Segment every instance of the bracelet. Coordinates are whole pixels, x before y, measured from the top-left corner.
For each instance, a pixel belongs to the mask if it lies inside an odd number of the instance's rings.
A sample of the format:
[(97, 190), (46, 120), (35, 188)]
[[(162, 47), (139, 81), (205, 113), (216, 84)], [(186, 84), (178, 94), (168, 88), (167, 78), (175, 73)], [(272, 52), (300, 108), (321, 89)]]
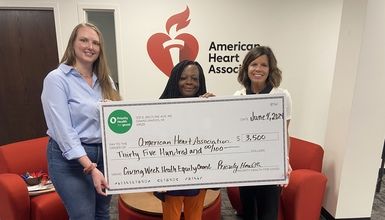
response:
[(97, 165), (96, 163), (91, 163), (91, 164), (84, 168), (83, 171), (84, 174), (88, 174), (94, 169), (98, 166)]

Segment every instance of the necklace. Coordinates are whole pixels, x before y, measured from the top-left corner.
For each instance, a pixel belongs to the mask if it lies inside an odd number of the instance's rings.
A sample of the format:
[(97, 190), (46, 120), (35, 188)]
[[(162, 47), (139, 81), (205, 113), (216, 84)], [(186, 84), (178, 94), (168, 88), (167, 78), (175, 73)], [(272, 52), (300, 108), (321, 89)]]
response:
[(84, 74), (81, 72), (79, 70), (75, 65), (74, 68), (83, 78), (91, 78), (92, 76), (92, 72), (91, 75), (88, 75)]

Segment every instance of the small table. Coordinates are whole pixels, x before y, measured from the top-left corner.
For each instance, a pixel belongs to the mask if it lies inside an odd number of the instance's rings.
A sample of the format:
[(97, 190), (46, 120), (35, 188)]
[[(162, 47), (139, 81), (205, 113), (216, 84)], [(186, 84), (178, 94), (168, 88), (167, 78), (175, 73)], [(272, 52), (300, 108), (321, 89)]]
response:
[[(152, 192), (144, 192), (140, 193), (133, 193), (121, 194), (120, 196), (123, 202), (130, 208), (136, 211), (144, 214), (157, 215), (162, 215), (162, 205), (160, 200), (154, 196)], [(213, 204), (220, 194), (220, 190), (207, 190), (204, 203), (204, 208), (208, 207)]]

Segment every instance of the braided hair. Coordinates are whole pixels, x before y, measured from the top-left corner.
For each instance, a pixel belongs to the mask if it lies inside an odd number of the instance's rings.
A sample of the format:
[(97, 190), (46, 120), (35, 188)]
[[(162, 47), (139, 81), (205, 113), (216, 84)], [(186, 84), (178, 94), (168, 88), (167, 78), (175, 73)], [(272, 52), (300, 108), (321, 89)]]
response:
[(181, 98), (183, 97), (179, 89), (179, 88), (178, 84), (180, 79), (183, 72), (187, 66), (192, 65), (196, 66), (198, 68), (199, 76), (199, 89), (195, 95), (194, 97), (198, 97), (206, 93), (206, 88), (205, 79), (202, 67), (201, 66), (198, 62), (194, 61), (186, 60), (184, 60), (179, 63), (172, 69), (171, 74), (164, 90), (160, 98), (161, 99), (177, 98)]

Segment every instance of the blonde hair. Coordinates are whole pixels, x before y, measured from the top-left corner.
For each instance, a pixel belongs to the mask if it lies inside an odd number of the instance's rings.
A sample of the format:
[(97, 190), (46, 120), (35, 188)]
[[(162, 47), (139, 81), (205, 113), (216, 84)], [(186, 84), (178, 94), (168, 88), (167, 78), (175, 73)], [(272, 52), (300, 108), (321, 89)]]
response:
[(100, 86), (102, 91), (102, 95), (104, 99), (112, 100), (116, 101), (117, 100), (121, 100), (119, 93), (114, 89), (112, 85), (113, 81), (112, 81), (110, 76), (110, 72), (107, 61), (104, 51), (104, 40), (102, 34), (98, 28), (94, 25), (90, 23), (79, 23), (73, 30), (71, 34), (68, 42), (67, 47), (61, 60), (60, 63), (62, 63), (73, 66), (76, 62), (76, 57), (74, 47), (74, 43), (76, 39), (79, 29), (83, 27), (88, 27), (92, 29), (97, 33), (99, 37), (100, 49), (99, 57), (97, 59), (93, 64), (93, 72), (95, 72), (99, 81)]

